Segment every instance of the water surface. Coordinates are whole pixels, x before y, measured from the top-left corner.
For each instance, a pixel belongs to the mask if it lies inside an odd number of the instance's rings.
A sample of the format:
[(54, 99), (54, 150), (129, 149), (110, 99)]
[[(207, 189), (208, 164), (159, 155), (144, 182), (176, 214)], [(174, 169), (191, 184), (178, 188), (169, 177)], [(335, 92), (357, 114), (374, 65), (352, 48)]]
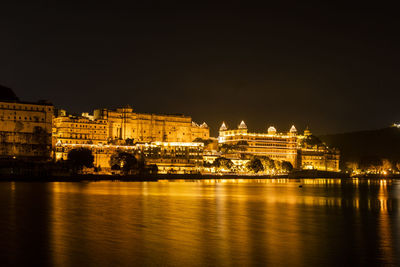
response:
[(13, 264), (31, 264), (66, 266), (132, 266), (136, 265), (167, 266), (291, 265), (297, 266), (378, 265), (398, 265), (400, 252), (400, 220), (399, 209), (400, 181), (364, 180), (305, 179), (301, 180), (272, 179), (268, 180), (224, 180), (133, 182), (70, 182), (36, 183), (0, 182), (0, 258), (2, 265)]

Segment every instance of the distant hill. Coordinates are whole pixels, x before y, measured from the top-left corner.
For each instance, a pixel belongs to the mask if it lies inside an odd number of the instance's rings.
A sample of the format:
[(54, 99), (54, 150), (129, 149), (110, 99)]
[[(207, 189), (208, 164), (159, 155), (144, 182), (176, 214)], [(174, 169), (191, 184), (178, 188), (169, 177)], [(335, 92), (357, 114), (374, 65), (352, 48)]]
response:
[(353, 132), (347, 133), (326, 135), (318, 136), (318, 137), (329, 146), (338, 148), (341, 152), (341, 162), (354, 161), (365, 165), (372, 164), (383, 159), (388, 159), (394, 162), (400, 162), (400, 129), (396, 127), (390, 127), (374, 130)]
[(12, 89), (5, 87), (1, 85), (0, 86), (0, 101), (17, 101), (19, 100), (17, 96), (15, 94)]

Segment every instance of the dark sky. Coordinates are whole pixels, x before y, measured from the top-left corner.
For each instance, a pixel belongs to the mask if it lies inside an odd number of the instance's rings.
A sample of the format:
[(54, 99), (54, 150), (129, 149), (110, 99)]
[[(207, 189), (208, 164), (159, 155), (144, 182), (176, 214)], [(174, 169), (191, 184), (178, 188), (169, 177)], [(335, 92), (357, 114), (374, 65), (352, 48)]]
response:
[(388, 7), (335, 7), (326, 5), (298, 7), (249, 8), (241, 4), (188, 6), (169, 3), (163, 7), (114, 4), (110, 0), (107, 5), (97, 3), (76, 5), (60, 1), (21, 3), (11, 1), (0, 5), (0, 83), (13, 89), (22, 100), (50, 99), (56, 106), (75, 112), (91, 111), (99, 107), (113, 107), (130, 104), (139, 112), (172, 113), (185, 113), (198, 122), (206, 121), (215, 133), (223, 120), (235, 128), (243, 118), (251, 130), (265, 131), (269, 125), (275, 125), (279, 131), (287, 131), (293, 123), (301, 130), (307, 125), (316, 133), (331, 133), (383, 127), (400, 120), (399, 100), (400, 96), (399, 18), (395, 8)]

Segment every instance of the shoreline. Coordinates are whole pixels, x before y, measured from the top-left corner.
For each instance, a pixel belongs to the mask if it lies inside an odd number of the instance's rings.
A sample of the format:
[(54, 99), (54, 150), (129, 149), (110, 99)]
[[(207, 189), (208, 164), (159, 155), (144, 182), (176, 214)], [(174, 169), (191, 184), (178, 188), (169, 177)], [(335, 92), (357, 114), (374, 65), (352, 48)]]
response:
[(157, 175), (144, 174), (121, 176), (123, 175), (108, 175), (86, 174), (81, 174), (73, 176), (28, 176), (6, 175), (0, 175), (0, 182), (85, 182), (108, 181), (145, 182), (156, 182), (162, 180), (203, 180), (238, 179), (284, 179), (294, 180), (305, 179), (344, 179), (348, 180), (353, 179), (400, 179), (400, 175), (351, 177), (347, 174), (340, 173), (336, 173), (336, 175), (332, 175), (331, 173), (315, 173), (311, 176), (309, 172), (299, 174), (293, 173), (286, 175), (241, 175), (227, 174), (223, 175), (215, 174), (155, 174)]

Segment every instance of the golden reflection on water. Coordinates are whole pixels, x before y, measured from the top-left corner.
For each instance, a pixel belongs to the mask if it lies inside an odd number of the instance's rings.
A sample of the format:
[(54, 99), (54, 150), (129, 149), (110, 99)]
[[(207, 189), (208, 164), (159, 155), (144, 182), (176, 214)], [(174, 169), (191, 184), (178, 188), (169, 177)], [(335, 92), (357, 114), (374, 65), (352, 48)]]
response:
[[(130, 265), (134, 264), (153, 265), (256, 265), (260, 264), (303, 265), (330, 265), (345, 264), (347, 259), (342, 258), (355, 249), (353, 254), (357, 256), (353, 261), (358, 264), (369, 262), (368, 257), (375, 257), (372, 262), (391, 264), (395, 262), (399, 247), (394, 247), (393, 232), (393, 220), (390, 214), (397, 211), (391, 203), (398, 200), (389, 195), (388, 187), (399, 186), (398, 182), (380, 180), (301, 179), (297, 180), (281, 179), (254, 180), (250, 179), (219, 179), (215, 180), (188, 180), (132, 183), (126, 182), (52, 183), (51, 240), (55, 265), (60, 266), (82, 265), (90, 262), (94, 265)], [(370, 255), (363, 253), (366, 245), (365, 227), (377, 238), (375, 251)]]

